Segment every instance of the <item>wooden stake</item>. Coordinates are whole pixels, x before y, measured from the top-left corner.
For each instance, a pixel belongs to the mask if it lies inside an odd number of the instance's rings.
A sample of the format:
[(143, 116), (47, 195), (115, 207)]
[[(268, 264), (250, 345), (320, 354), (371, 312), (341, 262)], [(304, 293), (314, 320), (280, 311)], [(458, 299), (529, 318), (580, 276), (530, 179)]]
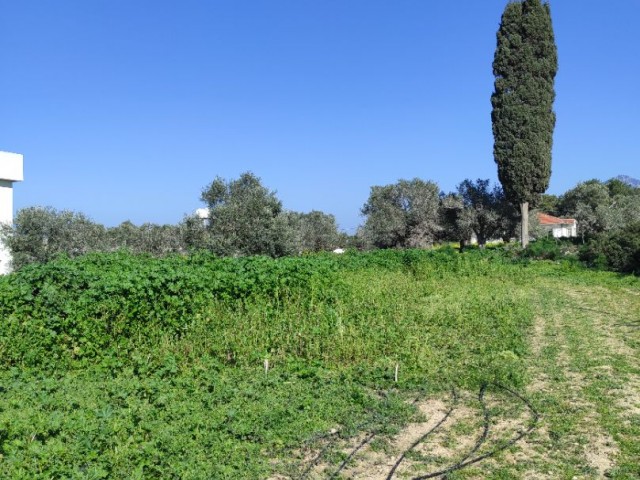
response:
[(268, 374), (269, 368), (269, 360), (265, 358), (264, 363), (265, 374)]
[(400, 364), (396, 363), (395, 368), (395, 383), (399, 382), (398, 381), (398, 377), (399, 365)]

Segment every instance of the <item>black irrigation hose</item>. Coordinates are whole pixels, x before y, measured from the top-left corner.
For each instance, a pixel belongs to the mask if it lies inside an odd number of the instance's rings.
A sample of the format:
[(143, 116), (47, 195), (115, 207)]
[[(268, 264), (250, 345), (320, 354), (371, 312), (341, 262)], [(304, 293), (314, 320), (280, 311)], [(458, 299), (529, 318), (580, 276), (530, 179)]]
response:
[(490, 426), (489, 412), (484, 397), (485, 392), (488, 385), (485, 382), (481, 387), (478, 395), (478, 399), (482, 407), (483, 413), (483, 431), (476, 441), (474, 447), (462, 458), (454, 465), (450, 467), (452, 471), (459, 468), (459, 465), (461, 465), (475, 453), (486, 441), (488, 437)]
[(531, 412), (533, 416), (533, 423), (524, 431), (522, 431), (517, 435), (506, 443), (482, 455), (480, 455), (472, 459), (460, 462), (443, 470), (422, 476), (414, 477), (411, 480), (424, 480), (445, 475), (452, 472), (466, 467), (479, 462), (487, 458), (491, 457), (513, 445), (525, 436), (529, 434), (537, 425), (540, 415), (530, 402), (520, 394), (498, 383), (494, 383), (495, 386), (504, 390), (517, 398), (523, 402)]
[(340, 465), (336, 471), (329, 477), (331, 480), (336, 478), (341, 472), (352, 458), (357, 454), (357, 452), (365, 446), (377, 435), (378, 431), (374, 431), (371, 433), (353, 449), (347, 457)]
[[(307, 467), (298, 479), (301, 480), (305, 480), (311, 471), (320, 461), (331, 447), (333, 443), (328, 443), (308, 465)], [(333, 478), (342, 471), (350, 459), (363, 447), (373, 439), (378, 432), (377, 428), (370, 434), (353, 450), (347, 459), (330, 478)], [(335, 430), (337, 431), (326, 433), (322, 433), (314, 436), (303, 443), (308, 445), (316, 441), (326, 439), (340, 434), (340, 430)], [(355, 427), (356, 430), (362, 430), (366, 427), (374, 424), (374, 421), (369, 420), (360, 424)], [(379, 391), (380, 396), (384, 397), (386, 402), (388, 402), (388, 391)], [(424, 392), (413, 400), (411, 404), (416, 404), (424, 394)], [(374, 414), (374, 418), (378, 417)]]
[(484, 397), (485, 392), (488, 385), (485, 382), (481, 387), (478, 397), (478, 399), (482, 407), (483, 413), (483, 430), (475, 445), (458, 463), (462, 463), (474, 454), (486, 441), (489, 435), (490, 423), (489, 411), (485, 402)]
[[(305, 480), (308, 476), (311, 471), (319, 462), (330, 448), (333, 444), (330, 442), (322, 448), (316, 457), (312, 460), (304, 471), (299, 478), (299, 480)], [(304, 443), (308, 444), (307, 445), (315, 441), (333, 437), (339, 434), (341, 430), (336, 430), (338, 431), (317, 435), (311, 439)], [(356, 426), (355, 430), (361, 430), (372, 422), (367, 421)]]
[[(495, 382), (491, 384), (505, 391), (523, 402), (532, 414), (532, 421), (529, 427), (507, 442), (482, 455), (469, 459), (488, 440), (490, 420), (484, 396), (488, 384), (482, 384), (478, 397), (483, 409), (484, 424), (482, 432), (472, 449), (460, 460), (455, 464), (442, 470), (425, 475), (411, 478), (414, 480), (424, 480), (446, 475), (474, 464), (493, 456), (513, 445), (536, 428), (540, 415), (531, 402), (517, 392), (501, 384)], [(412, 444), (398, 459), (385, 479), (391, 480), (396, 470), (408, 453), (444, 424), (448, 420), (456, 406), (459, 398), (456, 391), (452, 387), (452, 405), (443, 418), (433, 427)], [(379, 430), (375, 429), (370, 433), (351, 451), (349, 455), (329, 478), (334, 479), (339, 475), (353, 457), (376, 436)], [(304, 480), (328, 450), (331, 445), (327, 445), (311, 463), (299, 478)], [(332, 437), (340, 433), (339, 431), (315, 436), (315, 440)], [(357, 426), (358, 430), (374, 423), (370, 421)], [(416, 404), (420, 397), (416, 397), (412, 404)]]
[[(482, 384), (478, 397), (483, 409), (483, 431), (472, 449), (461, 459), (454, 466), (450, 467), (451, 471), (455, 470), (457, 466), (461, 464), (477, 451), (485, 442), (488, 436), (489, 430), (489, 414), (484, 397), (487, 386), (487, 384)], [(441, 425), (443, 422), (441, 419), (441, 422), (412, 444), (401, 456), (391, 470), (386, 479), (387, 480), (391, 480), (397, 468), (405, 457), (405, 455), (419, 444), (421, 443)], [(452, 412), (453, 408), (447, 413), (449, 414)]]
[(440, 428), (440, 426), (446, 422), (452, 413), (456, 406), (458, 401), (458, 397), (457, 393), (453, 387), (451, 391), (452, 397), (452, 401), (450, 409), (446, 413), (443, 417), (437, 424), (424, 434), (418, 439), (406, 450), (401, 455), (393, 466), (385, 480), (391, 480), (396, 470), (400, 464), (404, 459), (407, 453), (424, 441), (427, 437)]
[[(342, 462), (338, 468), (329, 478), (332, 480), (338, 476), (342, 471), (353, 457), (365, 446), (372, 441), (375, 436), (379, 433), (378, 430), (374, 430), (352, 450), (346, 459)], [(413, 400), (412, 404), (415, 405), (421, 397), (420, 395)]]
[[(312, 469), (317, 465), (324, 455), (328, 450), (331, 444), (330, 443), (322, 449), (318, 454), (309, 464), (299, 478), (299, 480), (305, 480), (308, 476)], [(325, 439), (330, 438), (340, 433), (338, 429), (338, 431), (317, 435), (313, 437), (306, 442), (307, 445), (316, 441)]]
[[(324, 446), (318, 454), (309, 464), (299, 478), (299, 480), (305, 480), (311, 471), (319, 462), (331, 447), (332, 443), (330, 442)], [(305, 445), (308, 445), (316, 441), (333, 437), (340, 434), (340, 430), (336, 430), (335, 432), (323, 433), (316, 435), (305, 441)], [(375, 422), (368, 420), (355, 426), (355, 430), (359, 431)], [(385, 402), (388, 402), (388, 391), (379, 391), (378, 394), (385, 398)], [(374, 419), (376, 416), (375, 411), (374, 413)], [(415, 403), (418, 399), (416, 397)]]

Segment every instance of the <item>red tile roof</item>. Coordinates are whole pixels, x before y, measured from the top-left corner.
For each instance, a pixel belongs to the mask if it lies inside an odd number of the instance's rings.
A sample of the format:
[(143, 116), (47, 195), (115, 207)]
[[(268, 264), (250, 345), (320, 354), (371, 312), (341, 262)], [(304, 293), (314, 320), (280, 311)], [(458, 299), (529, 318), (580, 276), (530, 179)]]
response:
[(571, 225), (576, 223), (576, 219), (564, 218), (560, 218), (556, 217), (546, 214), (542, 213), (538, 213), (537, 215), (539, 223), (542, 225)]

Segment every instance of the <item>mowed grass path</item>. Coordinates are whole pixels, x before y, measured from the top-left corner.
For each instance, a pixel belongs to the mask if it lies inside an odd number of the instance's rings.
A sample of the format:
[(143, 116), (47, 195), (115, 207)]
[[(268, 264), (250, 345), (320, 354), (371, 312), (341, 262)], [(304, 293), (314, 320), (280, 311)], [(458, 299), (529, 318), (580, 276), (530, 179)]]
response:
[(511, 473), (520, 472), (519, 478), (605, 478), (640, 479), (640, 292), (637, 281), (629, 277), (617, 278), (612, 273), (584, 272), (580, 274), (560, 278), (546, 277), (535, 291), (538, 306), (534, 331), (531, 338), (532, 350), (529, 365), (532, 381), (527, 387), (530, 397), (539, 407), (543, 415), (541, 426), (527, 441), (523, 451), (528, 459), (525, 465), (498, 467), (494, 471)]

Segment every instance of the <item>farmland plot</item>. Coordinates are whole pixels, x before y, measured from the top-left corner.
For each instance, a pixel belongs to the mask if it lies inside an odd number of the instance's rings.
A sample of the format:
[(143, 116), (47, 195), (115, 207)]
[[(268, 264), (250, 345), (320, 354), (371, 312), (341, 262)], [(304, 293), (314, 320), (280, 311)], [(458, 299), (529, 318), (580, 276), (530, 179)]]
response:
[(639, 385), (640, 381), (640, 288), (637, 279), (581, 269), (573, 265), (514, 261), (502, 252), (469, 252), (462, 255), (447, 250), (440, 252), (405, 251), (295, 258), (222, 260), (204, 256), (157, 259), (120, 254), (90, 256), (27, 269), (0, 281), (0, 361), (0, 477), (16, 478), (443, 478), (639, 478), (640, 449)]

